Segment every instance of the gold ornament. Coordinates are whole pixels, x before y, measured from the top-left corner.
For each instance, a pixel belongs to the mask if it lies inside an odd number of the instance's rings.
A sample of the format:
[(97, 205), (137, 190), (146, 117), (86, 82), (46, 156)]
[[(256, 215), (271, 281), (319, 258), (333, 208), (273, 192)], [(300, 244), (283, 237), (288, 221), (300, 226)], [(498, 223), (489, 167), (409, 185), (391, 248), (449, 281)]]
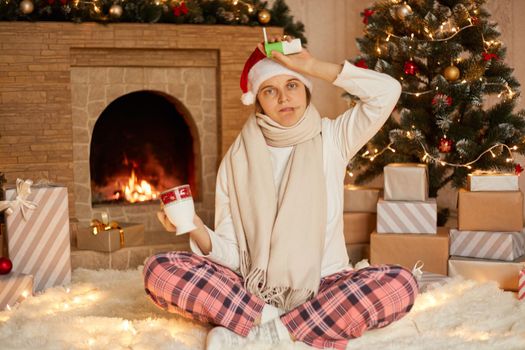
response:
[(30, 0), (22, 0), (19, 7), (21, 12), (26, 15), (32, 13), (34, 9), (34, 5), (32, 1)]
[(396, 14), (397, 18), (401, 20), (405, 20), (407, 16), (411, 15), (413, 12), (411, 8), (408, 4), (404, 3), (396, 7)]
[(110, 8), (109, 10), (109, 14), (113, 17), (116, 18), (120, 18), (123, 12), (123, 8), (121, 6), (117, 4), (113, 4)]
[(451, 66), (446, 67), (444, 71), (444, 77), (450, 82), (456, 81), (460, 76), (460, 69), (453, 65), (449, 65)]
[(271, 15), (269, 11), (265, 9), (262, 10), (258, 12), (258, 17), (259, 23), (264, 24), (265, 24), (269, 23), (271, 19)]

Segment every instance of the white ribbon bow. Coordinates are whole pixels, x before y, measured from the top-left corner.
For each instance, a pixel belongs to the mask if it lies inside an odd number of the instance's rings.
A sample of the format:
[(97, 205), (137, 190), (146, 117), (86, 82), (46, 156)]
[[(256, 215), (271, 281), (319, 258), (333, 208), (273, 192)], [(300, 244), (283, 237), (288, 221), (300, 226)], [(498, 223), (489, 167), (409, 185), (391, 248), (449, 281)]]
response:
[(420, 260), (418, 260), (414, 266), (412, 270), (412, 273), (415, 278), (418, 282), (421, 280), (423, 273), (422, 269), (424, 265), (424, 263)]
[(16, 209), (20, 208), (24, 220), (26, 220), (26, 209), (33, 210), (37, 207), (37, 204), (26, 199), (31, 192), (31, 186), (33, 183), (33, 181), (29, 179), (25, 180), (17, 179), (16, 183), (16, 187), (17, 195), (15, 199), (10, 201), (0, 201), (0, 212), (5, 210), (6, 214), (9, 215), (13, 214)]

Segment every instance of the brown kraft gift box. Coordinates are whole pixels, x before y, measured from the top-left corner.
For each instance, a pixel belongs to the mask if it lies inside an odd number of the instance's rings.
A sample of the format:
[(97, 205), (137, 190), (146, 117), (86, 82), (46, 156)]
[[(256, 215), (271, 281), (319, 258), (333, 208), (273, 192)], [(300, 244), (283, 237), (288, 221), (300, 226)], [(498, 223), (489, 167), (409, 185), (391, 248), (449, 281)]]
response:
[(425, 264), (422, 270), (443, 275), (447, 275), (447, 265), (449, 254), (449, 229), (444, 227), (438, 227), (437, 235), (411, 234), (379, 234), (375, 232), (371, 234), (370, 252), (371, 262), (372, 265), (388, 264), (397, 264), (411, 270), (419, 259)]
[(121, 244), (120, 229), (113, 229), (100, 232), (94, 236), (92, 227), (78, 229), (77, 238), (77, 246), (79, 249), (92, 250), (106, 252), (111, 252), (124, 247), (144, 245), (144, 225), (135, 223), (122, 223), (120, 226), (122, 227), (124, 236), (124, 245)]
[(518, 291), (519, 271), (525, 267), (525, 255), (513, 261), (499, 261), (471, 258), (460, 257), (452, 256), (448, 262), (449, 272), (449, 276), (453, 277), (457, 276), (461, 276), (466, 279), (475, 280), (480, 282), (491, 281), (497, 282), (500, 288), (509, 291)]
[(370, 243), (370, 235), (376, 228), (377, 215), (373, 213), (354, 213), (347, 212), (343, 213), (344, 224), (344, 228), (345, 244)]
[(483, 231), (502, 231), (506, 232), (521, 231), (523, 228), (523, 195), (520, 191), (508, 192), (473, 192), (462, 189), (458, 193), (458, 229), (464, 231), (472, 230)]
[(355, 264), (360, 261), (364, 259), (370, 259), (370, 245), (368, 244), (346, 244), (346, 247), (350, 262), (353, 264)]
[(366, 187), (351, 185), (345, 185), (344, 190), (344, 212), (356, 212), (377, 213), (377, 203), (383, 191), (379, 188)]

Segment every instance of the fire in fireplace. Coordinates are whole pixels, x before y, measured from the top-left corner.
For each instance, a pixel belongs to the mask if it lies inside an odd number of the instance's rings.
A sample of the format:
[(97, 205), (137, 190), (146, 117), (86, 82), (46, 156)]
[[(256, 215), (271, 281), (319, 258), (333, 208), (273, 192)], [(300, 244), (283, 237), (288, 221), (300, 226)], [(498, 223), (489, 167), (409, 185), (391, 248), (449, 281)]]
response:
[(198, 192), (195, 179), (195, 141), (186, 119), (191, 120), (191, 117), (179, 101), (162, 93), (151, 91), (139, 91), (122, 96), (108, 105), (98, 119), (94, 127), (90, 148), (90, 165), (92, 200), (93, 204), (122, 203), (132, 203), (156, 200), (161, 191), (182, 184), (190, 184), (195, 197)]

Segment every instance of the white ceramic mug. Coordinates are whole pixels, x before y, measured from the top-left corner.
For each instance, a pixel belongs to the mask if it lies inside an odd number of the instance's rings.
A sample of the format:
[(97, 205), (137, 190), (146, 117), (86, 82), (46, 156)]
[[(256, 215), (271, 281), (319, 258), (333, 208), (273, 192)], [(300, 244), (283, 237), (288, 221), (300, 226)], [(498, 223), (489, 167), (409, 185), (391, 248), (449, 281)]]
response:
[(172, 188), (161, 193), (160, 198), (163, 204), (163, 209), (171, 223), (176, 227), (176, 235), (182, 235), (196, 229), (196, 227), (193, 222), (195, 211), (190, 186), (186, 184)]

